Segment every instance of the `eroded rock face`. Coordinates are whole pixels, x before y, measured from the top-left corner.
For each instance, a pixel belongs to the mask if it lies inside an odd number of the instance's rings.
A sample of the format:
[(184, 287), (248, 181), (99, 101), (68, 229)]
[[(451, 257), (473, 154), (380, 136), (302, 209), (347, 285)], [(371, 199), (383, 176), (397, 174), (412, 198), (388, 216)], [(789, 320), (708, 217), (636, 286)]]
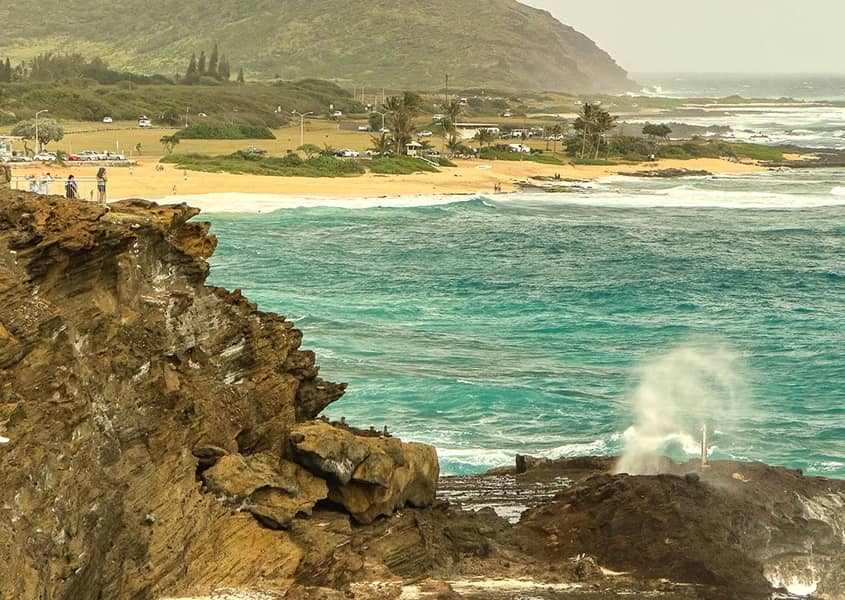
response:
[(439, 465), (434, 448), (425, 444), (405, 443), (394, 437), (357, 435), (345, 428), (332, 426), (322, 420), (296, 425), (291, 431), (290, 439), (292, 459), (328, 481), (330, 499), (345, 508), (360, 523), (371, 523), (376, 517), (389, 515), (408, 504), (418, 507), (430, 505), (434, 501), (439, 470)]
[(289, 430), (341, 396), (345, 386), (320, 380), (313, 353), (300, 349), (302, 334), (281, 316), (261, 312), (240, 294), (204, 285), (216, 241), (205, 223), (188, 221), (199, 212), (186, 206), (160, 207), (144, 201), (117, 202), (108, 211), (93, 204), (0, 189), (0, 434), (11, 441), (0, 448), (0, 573), (1, 597), (82, 600), (98, 598), (156, 598), (168, 591), (256, 583), (286, 588), (301, 559), (301, 550), (283, 533), (268, 528), (288, 527), (295, 516), (307, 514), (329, 491), (323, 479), (284, 458)]

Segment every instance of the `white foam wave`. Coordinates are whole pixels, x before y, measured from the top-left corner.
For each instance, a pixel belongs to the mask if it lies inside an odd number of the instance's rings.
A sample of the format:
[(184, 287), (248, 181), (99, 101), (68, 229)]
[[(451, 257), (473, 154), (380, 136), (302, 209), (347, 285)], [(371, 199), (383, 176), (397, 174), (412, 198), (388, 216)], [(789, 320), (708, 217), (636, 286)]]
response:
[(412, 208), (430, 206), (438, 206), (469, 201), (477, 198), (477, 195), (434, 195), (346, 198), (289, 196), (270, 194), (226, 193), (169, 196), (155, 201), (160, 204), (172, 204), (185, 203), (198, 208), (207, 213), (256, 213), (271, 212), (282, 209), (315, 208), (368, 209), (377, 208)]
[(476, 469), (485, 469), (513, 465), (517, 454), (524, 454), (551, 459), (565, 458), (579, 456), (599, 456), (607, 454), (610, 448), (609, 444), (622, 438), (622, 434), (614, 434), (607, 439), (600, 439), (589, 442), (583, 442), (563, 444), (552, 448), (532, 450), (528, 448), (517, 450), (498, 448), (453, 448), (437, 446), (437, 452), (441, 462), (445, 463), (444, 468), (444, 474), (450, 474), (451, 465), (462, 465)]
[(845, 196), (845, 187), (836, 187), (831, 190), (831, 194), (833, 195), (840, 196)]
[(800, 195), (766, 192), (704, 190), (686, 186), (679, 186), (674, 188), (646, 193), (627, 193), (620, 191), (608, 191), (586, 194), (533, 194), (529, 197), (519, 195), (496, 201), (504, 205), (539, 207), (561, 205), (592, 206), (615, 208), (721, 208), (751, 210), (768, 210), (803, 209), (845, 205), (843, 188), (837, 188), (830, 194)]

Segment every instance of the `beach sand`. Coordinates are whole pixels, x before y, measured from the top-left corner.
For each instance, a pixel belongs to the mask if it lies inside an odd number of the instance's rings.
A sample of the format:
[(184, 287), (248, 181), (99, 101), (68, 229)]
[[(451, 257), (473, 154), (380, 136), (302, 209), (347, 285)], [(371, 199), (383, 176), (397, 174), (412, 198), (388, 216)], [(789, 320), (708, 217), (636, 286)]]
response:
[[(252, 194), (268, 196), (289, 196), (311, 198), (372, 198), (405, 196), (492, 193), (495, 184), (500, 184), (504, 192), (518, 190), (520, 182), (529, 182), (531, 177), (560, 175), (564, 179), (591, 180), (624, 172), (663, 169), (704, 170), (721, 174), (749, 173), (766, 170), (754, 164), (735, 163), (720, 159), (666, 160), (638, 165), (603, 166), (547, 165), (532, 162), (490, 161), (457, 161), (457, 168), (444, 168), (438, 173), (421, 173), (410, 175), (378, 175), (369, 173), (355, 177), (333, 178), (284, 177), (187, 171), (166, 164), (163, 171), (155, 171), (156, 158), (147, 158), (133, 168), (117, 167), (108, 168), (108, 200), (136, 198), (170, 202), (179, 201), (180, 197), (213, 194)], [(13, 175), (40, 175), (49, 170), (54, 180), (51, 186), (51, 193), (62, 193), (62, 181), (71, 173), (84, 180), (79, 182), (80, 196), (87, 199), (95, 186), (93, 180), (97, 166), (69, 166), (62, 168), (40, 164), (36, 167), (15, 168)]]

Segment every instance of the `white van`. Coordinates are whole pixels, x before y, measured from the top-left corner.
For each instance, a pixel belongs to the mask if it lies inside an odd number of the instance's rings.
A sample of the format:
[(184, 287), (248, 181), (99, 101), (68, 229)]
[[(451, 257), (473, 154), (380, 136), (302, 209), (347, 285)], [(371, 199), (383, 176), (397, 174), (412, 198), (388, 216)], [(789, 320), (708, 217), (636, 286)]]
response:
[(152, 127), (152, 123), (150, 119), (148, 117), (144, 116), (140, 116), (138, 120), (138, 124), (139, 128), (150, 128)]

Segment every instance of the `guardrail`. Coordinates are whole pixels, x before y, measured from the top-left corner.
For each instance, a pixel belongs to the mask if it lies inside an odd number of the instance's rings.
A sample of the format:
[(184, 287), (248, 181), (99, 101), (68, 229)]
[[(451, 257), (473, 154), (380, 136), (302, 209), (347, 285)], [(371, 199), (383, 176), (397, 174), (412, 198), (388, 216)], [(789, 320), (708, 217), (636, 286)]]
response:
[[(12, 189), (32, 192), (44, 195), (65, 195), (65, 186), (66, 178), (54, 178), (46, 181), (43, 177), (30, 178), (19, 175), (13, 175), (10, 184)], [(77, 184), (77, 199), (88, 200), (93, 201), (97, 196), (97, 178), (93, 176), (75, 176), (74, 180)]]

